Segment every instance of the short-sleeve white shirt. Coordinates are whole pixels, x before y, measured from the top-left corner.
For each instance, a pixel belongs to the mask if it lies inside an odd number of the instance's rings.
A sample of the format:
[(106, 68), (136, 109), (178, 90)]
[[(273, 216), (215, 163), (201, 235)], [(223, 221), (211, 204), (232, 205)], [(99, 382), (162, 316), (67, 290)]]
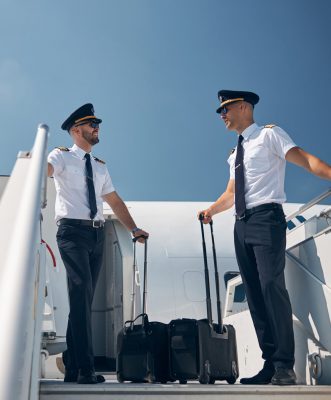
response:
[[(48, 162), (53, 166), (54, 170), (53, 175), (56, 189), (55, 220), (57, 221), (63, 218), (81, 219), (90, 220), (90, 211), (88, 197), (88, 187), (87, 189), (85, 170), (86, 166), (85, 151), (80, 148), (75, 144), (67, 152), (56, 148), (48, 156)], [(106, 166), (103, 162), (97, 161), (91, 153), (91, 161), (96, 198), (97, 209), (97, 213), (94, 219), (104, 221), (103, 212), (103, 201), (102, 196), (115, 191), (110, 175)]]
[[(261, 127), (254, 123), (242, 132), (243, 139), (242, 144), (244, 151), (245, 200), (247, 209), (263, 204), (273, 202), (282, 204), (286, 201), (286, 197), (284, 189), (285, 171), (286, 162), (285, 157), (287, 152), (296, 145), (285, 131), (281, 128), (277, 126), (267, 127)], [(235, 179), (235, 168), (236, 148), (228, 160), (230, 167), (230, 179)]]

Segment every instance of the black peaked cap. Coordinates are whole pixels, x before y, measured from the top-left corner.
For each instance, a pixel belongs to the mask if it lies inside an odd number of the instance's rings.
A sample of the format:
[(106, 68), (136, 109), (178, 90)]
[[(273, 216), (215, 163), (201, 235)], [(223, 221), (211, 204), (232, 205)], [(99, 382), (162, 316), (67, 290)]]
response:
[(86, 120), (94, 120), (98, 123), (102, 123), (102, 120), (98, 118), (94, 115), (94, 109), (92, 104), (91, 103), (87, 103), (80, 107), (76, 110), (62, 123), (61, 127), (64, 131), (65, 130), (69, 131), (72, 126), (77, 123), (82, 122)]
[(229, 104), (238, 101), (245, 101), (253, 105), (257, 104), (259, 100), (259, 96), (253, 92), (245, 91), (222, 90), (221, 89), (218, 93), (218, 97), (220, 101), (220, 105), (215, 112), (220, 113), (222, 108), (223, 107), (227, 104)]

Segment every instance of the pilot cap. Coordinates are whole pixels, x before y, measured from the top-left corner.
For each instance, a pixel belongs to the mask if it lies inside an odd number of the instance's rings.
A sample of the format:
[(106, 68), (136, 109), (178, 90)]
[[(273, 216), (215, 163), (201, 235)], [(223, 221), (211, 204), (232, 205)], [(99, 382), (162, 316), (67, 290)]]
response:
[(102, 123), (102, 120), (98, 118), (94, 115), (94, 109), (92, 104), (91, 103), (87, 103), (80, 107), (76, 110), (65, 120), (61, 126), (62, 129), (65, 130), (69, 131), (72, 126), (76, 124), (84, 121), (93, 120), (98, 123)]
[(254, 105), (258, 103), (259, 99), (258, 95), (252, 92), (244, 91), (222, 90), (221, 89), (218, 93), (218, 97), (220, 101), (220, 105), (215, 112), (220, 113), (222, 108), (223, 107), (228, 104), (239, 101), (245, 101), (249, 103), (254, 107)]

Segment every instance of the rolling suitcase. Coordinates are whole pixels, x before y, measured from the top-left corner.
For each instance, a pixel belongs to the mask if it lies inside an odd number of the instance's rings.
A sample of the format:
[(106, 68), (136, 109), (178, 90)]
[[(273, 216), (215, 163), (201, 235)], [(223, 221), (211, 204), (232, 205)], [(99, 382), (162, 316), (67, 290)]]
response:
[[(136, 269), (136, 240), (139, 238), (133, 238), (134, 248), (133, 276), (132, 295), (131, 320), (126, 322), (123, 328), (119, 333), (117, 339), (117, 358), (116, 362), (117, 380), (120, 382), (128, 381), (137, 382), (147, 382), (152, 383), (157, 382), (166, 383), (169, 379), (168, 333), (167, 324), (159, 322), (149, 322), (146, 310), (147, 286), (147, 239), (145, 240), (144, 259), (143, 309), (143, 313), (134, 318), (135, 277)], [(141, 319), (140, 323), (136, 322)]]
[(223, 325), (222, 321), (217, 262), (213, 231), (212, 220), (210, 223), (215, 273), (215, 277), (217, 304), (218, 324), (212, 322), (212, 313), (208, 267), (203, 222), (203, 216), (200, 217), (204, 262), (204, 266), (206, 293), (207, 319), (198, 320), (192, 319), (182, 319), (172, 320), (169, 324), (170, 375), (173, 380), (179, 380), (180, 383), (185, 383), (189, 380), (198, 380), (203, 384), (211, 384), (218, 380), (225, 380), (232, 385), (239, 375), (238, 366), (235, 328), (231, 325)]

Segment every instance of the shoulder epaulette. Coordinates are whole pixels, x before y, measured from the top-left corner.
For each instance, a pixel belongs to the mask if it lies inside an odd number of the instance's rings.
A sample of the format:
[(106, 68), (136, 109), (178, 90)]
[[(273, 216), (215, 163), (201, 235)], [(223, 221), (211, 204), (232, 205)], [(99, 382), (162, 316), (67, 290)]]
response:
[(58, 149), (62, 151), (68, 151), (66, 152), (70, 151), (70, 149), (66, 147), (55, 147)]
[(233, 154), (236, 148), (235, 148), (231, 149), (231, 150), (229, 154), (229, 156)]
[(102, 160), (98, 158), (93, 156), (94, 160), (103, 164), (105, 164), (105, 161)]
[(269, 125), (265, 125), (264, 128), (272, 128), (276, 126), (277, 125), (271, 124), (267, 124)]

